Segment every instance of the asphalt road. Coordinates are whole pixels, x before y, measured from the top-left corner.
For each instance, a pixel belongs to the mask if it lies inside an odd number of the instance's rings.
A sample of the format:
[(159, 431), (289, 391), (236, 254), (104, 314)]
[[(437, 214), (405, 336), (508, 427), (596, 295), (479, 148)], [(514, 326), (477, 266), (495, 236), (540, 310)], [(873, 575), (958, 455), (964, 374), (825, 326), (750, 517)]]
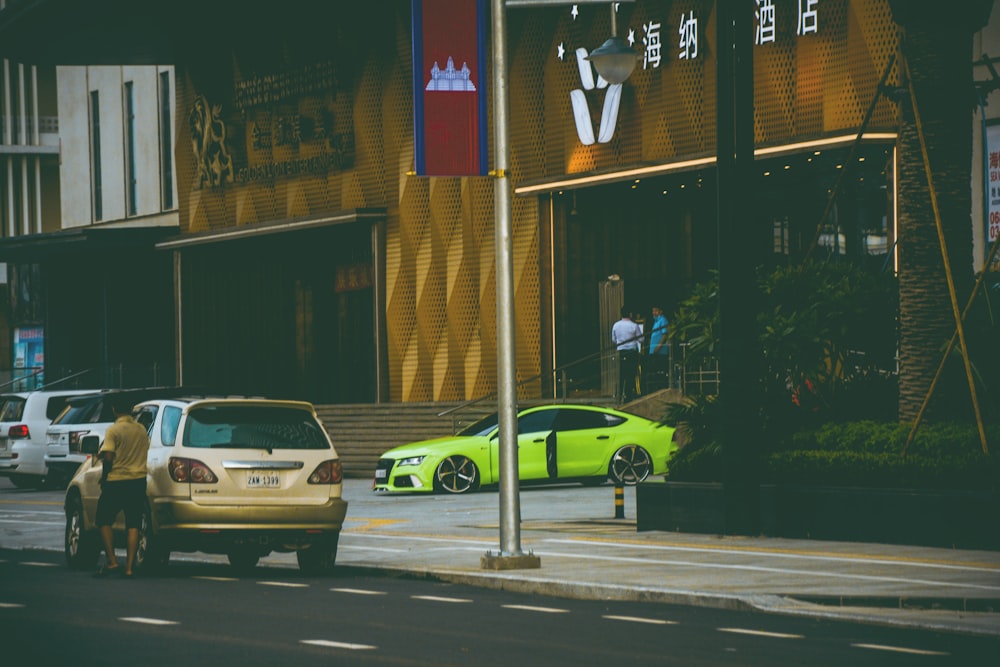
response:
[(354, 576), (349, 570), (326, 578), (307, 577), (285, 567), (261, 567), (251, 576), (237, 578), (222, 564), (187, 561), (172, 564), (167, 575), (153, 578), (95, 579), (91, 574), (67, 570), (58, 552), (0, 550), (0, 640), (5, 664), (146, 665), (479, 665), (743, 665), (982, 665), (995, 656), (999, 643), (994, 639), (650, 603), (571, 600), (395, 577)]

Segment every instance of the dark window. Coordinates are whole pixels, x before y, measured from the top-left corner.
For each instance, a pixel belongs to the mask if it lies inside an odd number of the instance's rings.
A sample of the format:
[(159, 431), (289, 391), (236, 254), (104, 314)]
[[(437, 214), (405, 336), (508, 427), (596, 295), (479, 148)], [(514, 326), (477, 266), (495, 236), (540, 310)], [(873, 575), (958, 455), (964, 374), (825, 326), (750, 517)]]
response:
[(69, 396), (56, 396), (54, 397), (50, 397), (46, 405), (46, 418), (51, 421), (57, 417), (65, 408), (68, 402)]
[(0, 413), (0, 421), (17, 421), (21, 419), (26, 401), (20, 397), (7, 397)]
[(213, 406), (192, 409), (187, 416), (183, 441), (185, 446), (206, 448), (273, 449), (329, 449), (330, 445), (322, 428), (309, 412), (293, 408), (262, 406)]
[(125, 148), (127, 187), (127, 203), (129, 215), (136, 215), (137, 211), (136, 149), (136, 131), (133, 82), (125, 82), (124, 86), (125, 110), (125, 140), (126, 144)]
[(94, 221), (103, 219), (102, 195), (102, 185), (100, 135), (100, 118), (99, 95), (98, 91), (92, 91), (90, 95), (91, 109), (91, 168), (93, 211)]
[(517, 425), (518, 433), (531, 433), (551, 430), (554, 419), (557, 413), (556, 409), (547, 408), (542, 410), (521, 415)]
[(603, 428), (623, 423), (624, 419), (614, 415), (610, 415), (600, 412), (568, 408), (564, 408), (559, 411), (555, 427), (559, 431), (564, 431)]
[(88, 400), (76, 401), (71, 401), (67, 407), (53, 422), (53, 424), (73, 424), (96, 423), (103, 421), (114, 421), (101, 419), (104, 402), (102, 398), (93, 398)]
[(152, 435), (152, 428), (158, 409), (156, 406), (148, 406), (139, 410), (135, 415), (135, 420), (147, 430), (147, 434)]
[(182, 412), (180, 408), (173, 406), (168, 406), (164, 408), (163, 417), (161, 423), (160, 439), (164, 446), (173, 446), (175, 443), (180, 419)]
[(170, 112), (171, 90), (169, 72), (161, 72), (160, 78), (159, 120), (160, 134), (161, 180), (161, 197), (163, 209), (170, 209), (174, 207), (173, 200), (172, 117)]

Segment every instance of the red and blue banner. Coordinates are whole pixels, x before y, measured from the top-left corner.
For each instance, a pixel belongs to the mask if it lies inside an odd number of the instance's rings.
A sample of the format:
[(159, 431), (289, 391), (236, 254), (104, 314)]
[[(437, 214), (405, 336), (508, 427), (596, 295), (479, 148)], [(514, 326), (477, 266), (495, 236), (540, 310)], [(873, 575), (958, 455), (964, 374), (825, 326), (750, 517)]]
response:
[(462, 176), (485, 175), (487, 171), (487, 104), (485, 71), (486, 57), (486, 0), (412, 0), (415, 170), (420, 176)]

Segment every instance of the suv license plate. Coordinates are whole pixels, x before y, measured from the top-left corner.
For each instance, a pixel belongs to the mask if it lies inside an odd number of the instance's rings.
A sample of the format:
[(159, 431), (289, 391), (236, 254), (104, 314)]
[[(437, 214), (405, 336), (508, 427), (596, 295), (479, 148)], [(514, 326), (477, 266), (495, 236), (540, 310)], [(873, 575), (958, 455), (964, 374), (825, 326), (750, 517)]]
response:
[(280, 476), (278, 472), (274, 471), (252, 470), (248, 472), (247, 483), (247, 488), (276, 488), (280, 487)]

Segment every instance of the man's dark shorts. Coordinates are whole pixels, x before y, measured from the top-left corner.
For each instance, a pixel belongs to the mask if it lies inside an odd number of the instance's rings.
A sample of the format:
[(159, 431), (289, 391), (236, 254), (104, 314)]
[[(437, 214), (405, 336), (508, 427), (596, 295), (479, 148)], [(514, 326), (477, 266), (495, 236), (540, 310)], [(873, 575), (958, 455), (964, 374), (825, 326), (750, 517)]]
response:
[(120, 512), (124, 512), (126, 528), (139, 528), (146, 500), (146, 477), (132, 480), (104, 481), (97, 508), (96, 521), (98, 526), (112, 525)]

